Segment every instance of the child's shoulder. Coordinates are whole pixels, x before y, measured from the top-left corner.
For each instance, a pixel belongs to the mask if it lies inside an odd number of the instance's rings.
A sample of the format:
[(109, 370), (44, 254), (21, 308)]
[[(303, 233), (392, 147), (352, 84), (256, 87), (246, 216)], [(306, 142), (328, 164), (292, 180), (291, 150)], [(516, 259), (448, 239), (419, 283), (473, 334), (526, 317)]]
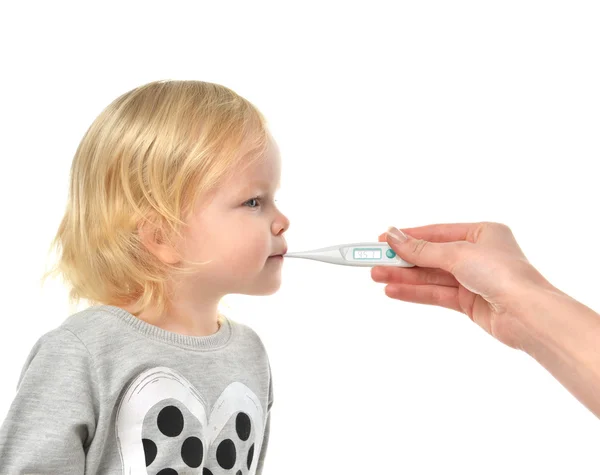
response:
[(90, 328), (85, 325), (85, 315), (89, 315), (88, 308), (82, 312), (78, 312), (70, 316), (61, 324), (40, 335), (30, 349), (21, 373), (20, 381), (23, 377), (26, 370), (32, 371), (30, 368), (35, 359), (35, 371), (45, 371), (51, 368), (53, 372), (58, 368), (66, 367), (73, 368), (87, 368), (91, 361), (92, 355), (85, 340), (86, 334), (90, 334)]
[(35, 354), (42, 346), (45, 350), (55, 348), (58, 350), (62, 349), (62, 353), (70, 348), (83, 348), (89, 351), (89, 346), (92, 342), (107, 341), (114, 340), (117, 336), (119, 332), (110, 313), (106, 310), (104, 306), (96, 306), (84, 309), (70, 315), (60, 324), (39, 336), (32, 349), (32, 354)]
[(70, 315), (55, 329), (56, 331), (65, 330), (70, 332), (82, 339), (97, 338), (104, 334), (113, 335), (118, 332), (114, 322), (114, 315), (109, 311), (105, 305), (95, 305), (79, 311)]
[(111, 326), (106, 325), (106, 320), (110, 315), (99, 307), (91, 307), (72, 314), (65, 319), (61, 324), (51, 329), (44, 333), (38, 338), (37, 345), (44, 344), (52, 344), (70, 341), (74, 341), (87, 334), (97, 334), (98, 328), (106, 328)]

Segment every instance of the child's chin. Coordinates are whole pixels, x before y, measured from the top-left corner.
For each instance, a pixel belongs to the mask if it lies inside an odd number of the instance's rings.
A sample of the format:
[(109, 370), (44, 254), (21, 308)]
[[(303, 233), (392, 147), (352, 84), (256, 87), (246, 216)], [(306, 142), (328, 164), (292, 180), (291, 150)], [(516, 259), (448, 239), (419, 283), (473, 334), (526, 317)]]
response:
[(250, 295), (262, 296), (266, 296), (275, 294), (280, 288), (281, 286), (281, 282), (279, 281), (277, 282), (272, 284), (268, 286), (262, 286), (259, 288), (255, 289), (254, 288)]
[(273, 286), (272, 288), (268, 289), (263, 292), (258, 295), (261, 295), (266, 296), (275, 294), (280, 288), (280, 285), (276, 285), (278, 286)]

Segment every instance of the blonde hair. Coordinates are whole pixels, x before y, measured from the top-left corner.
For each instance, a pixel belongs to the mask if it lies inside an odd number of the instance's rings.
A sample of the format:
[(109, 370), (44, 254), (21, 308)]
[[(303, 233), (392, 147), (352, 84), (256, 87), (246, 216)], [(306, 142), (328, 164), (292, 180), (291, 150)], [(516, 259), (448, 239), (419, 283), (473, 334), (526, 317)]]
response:
[(58, 253), (56, 265), (41, 280), (59, 273), (69, 288), (69, 302), (73, 304), (85, 299), (92, 303), (115, 305), (129, 305), (135, 302), (135, 315), (152, 305), (164, 313), (169, 301), (168, 282), (176, 274), (194, 272), (198, 264), (186, 260), (184, 265), (171, 265), (160, 260), (144, 246), (138, 232), (138, 225), (143, 221), (155, 226), (167, 241), (173, 244), (175, 236), (181, 238), (181, 230), (198, 200), (208, 198), (219, 185), (233, 173), (261, 158), (268, 144), (266, 119), (253, 104), (227, 87), (207, 82), (186, 80), (182, 81), (155, 81), (136, 88), (120, 96), (101, 112), (88, 129), (77, 149), (71, 166), (69, 194), (65, 213), (50, 248)]

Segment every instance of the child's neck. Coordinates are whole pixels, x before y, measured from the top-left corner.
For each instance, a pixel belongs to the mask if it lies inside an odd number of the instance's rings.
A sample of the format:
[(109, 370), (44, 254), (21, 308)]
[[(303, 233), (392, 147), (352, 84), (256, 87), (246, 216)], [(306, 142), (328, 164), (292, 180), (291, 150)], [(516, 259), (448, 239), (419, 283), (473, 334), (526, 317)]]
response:
[[(165, 330), (180, 334), (192, 336), (208, 336), (216, 333), (219, 329), (217, 303), (206, 305), (181, 305), (169, 308), (163, 315), (159, 315), (154, 309), (149, 308), (134, 316), (150, 324)], [(123, 309), (133, 314), (133, 306), (122, 306)]]

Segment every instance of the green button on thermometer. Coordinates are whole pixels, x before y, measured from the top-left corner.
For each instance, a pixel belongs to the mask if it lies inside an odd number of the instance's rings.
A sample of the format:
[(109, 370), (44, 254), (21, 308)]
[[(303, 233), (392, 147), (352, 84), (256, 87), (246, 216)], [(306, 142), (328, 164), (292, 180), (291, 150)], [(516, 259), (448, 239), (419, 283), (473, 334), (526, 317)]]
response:
[(414, 267), (414, 264), (409, 263), (400, 258), (388, 244), (383, 242), (369, 242), (365, 243), (359, 243), (345, 244), (301, 252), (287, 253), (282, 257), (295, 257), (315, 260), (333, 264), (368, 267), (379, 266), (389, 266)]

